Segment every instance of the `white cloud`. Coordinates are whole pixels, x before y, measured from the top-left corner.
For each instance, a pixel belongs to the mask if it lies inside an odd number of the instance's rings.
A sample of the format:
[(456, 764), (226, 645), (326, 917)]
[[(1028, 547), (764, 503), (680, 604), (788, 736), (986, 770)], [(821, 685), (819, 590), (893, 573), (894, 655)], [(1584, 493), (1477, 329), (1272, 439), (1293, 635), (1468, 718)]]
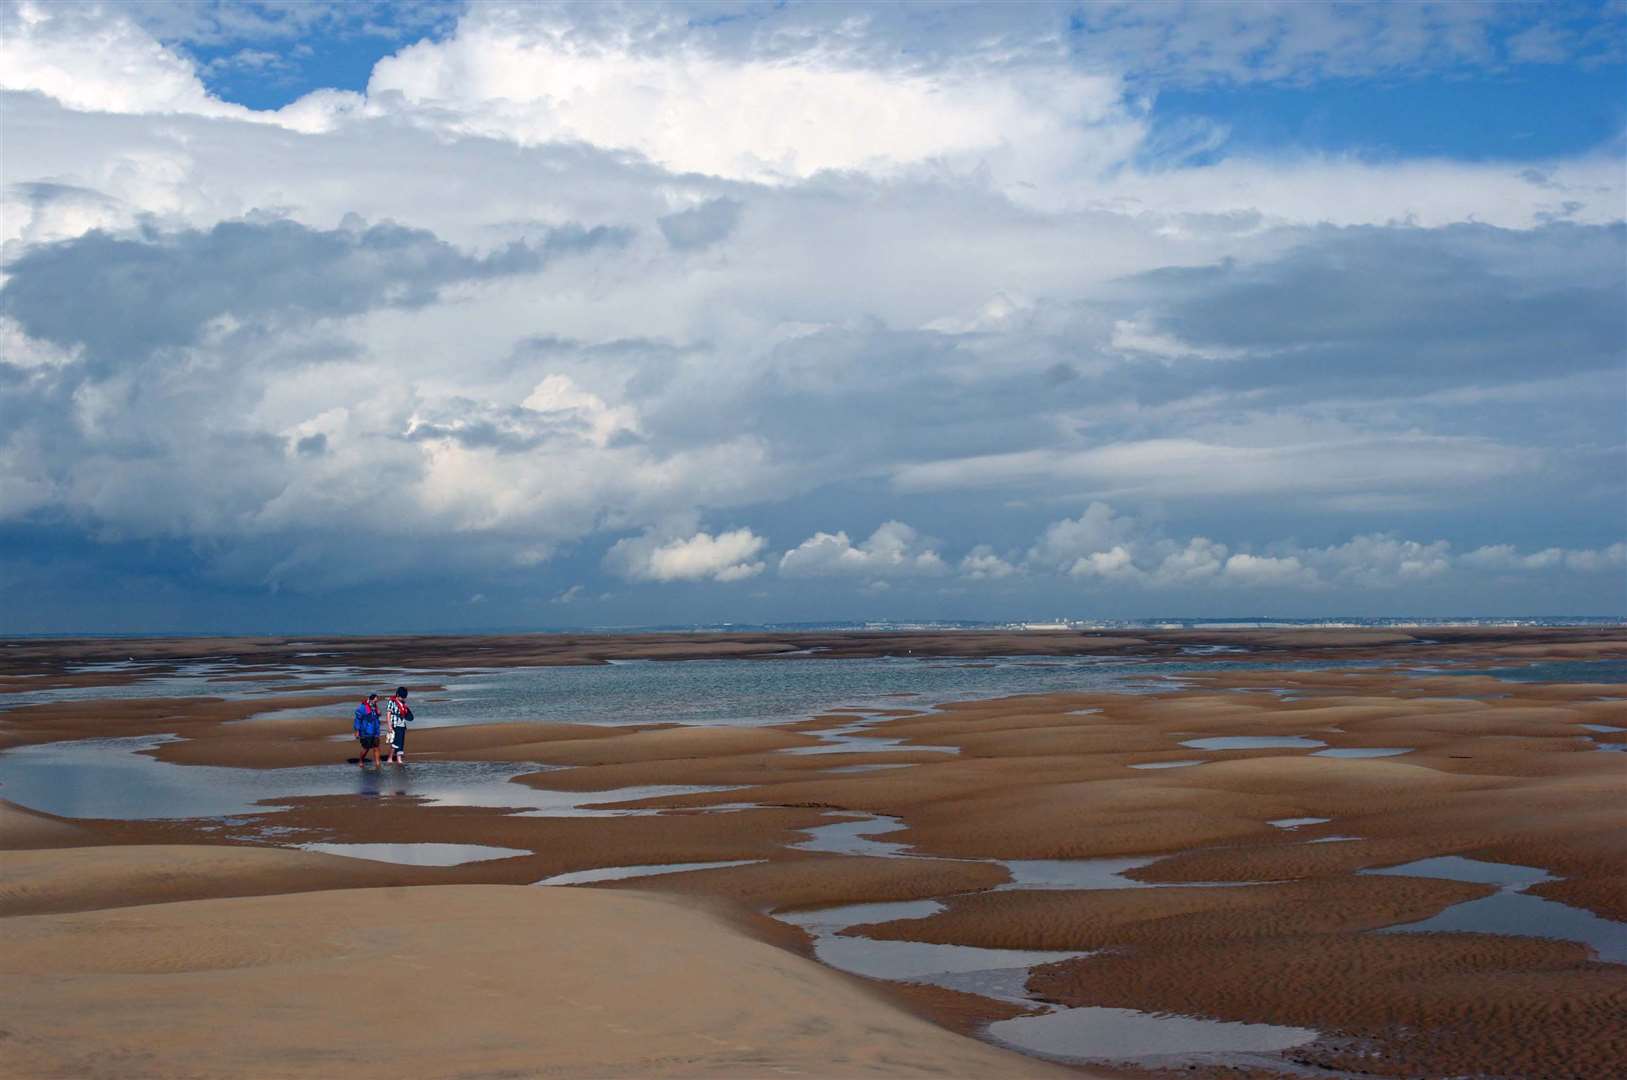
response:
[(903, 465), (893, 472), (894, 485), (903, 492), (951, 491), (1028, 484), (1067, 485), (1077, 492), (1102, 495), (1175, 496), (1293, 494), (1340, 494), (1417, 489), (1447, 491), (1531, 470), (1539, 458), (1532, 451), (1482, 438), (1414, 434), (1402, 436), (1256, 446), (1224, 444), (1185, 438), (1138, 440), (1079, 450), (1044, 449)]
[(66, 3), (52, 4), (26, 2), (4, 12), (0, 26), (0, 88), (41, 91), (74, 109), (124, 113), (185, 113), (204, 116), (252, 119), (252, 110), (218, 100), (208, 93), (189, 61), (167, 49), (129, 19), (94, 5)]
[(766, 540), (745, 527), (713, 535), (702, 531), (686, 537), (665, 537), (658, 532), (647, 532), (639, 537), (622, 539), (610, 548), (604, 559), (606, 568), (629, 581), (662, 582), (711, 580), (726, 583), (748, 579), (762, 572), (766, 563), (755, 558), (766, 547)]
[(1014, 182), (1034, 179), (1045, 170), (1097, 156), (1115, 160), (1140, 137), (1140, 125), (1127, 112), (1117, 79), (1055, 68), (1027, 75), (988, 70), (918, 73), (848, 66), (840, 57), (815, 51), (766, 59), (725, 57), (682, 48), (654, 54), (629, 42), (584, 42), (546, 16), (534, 19), (513, 10), (478, 5), (470, 9), (450, 40), (419, 42), (378, 63), (367, 88), (370, 101), (400, 100), (412, 114), (454, 131), (500, 137), (527, 145), (567, 140), (638, 152), (671, 170), (753, 180), (806, 177), (823, 170), (882, 169), (931, 161), (991, 166)]
[(1627, 542), (1618, 542), (1599, 549), (1571, 549), (1552, 547), (1524, 554), (1508, 544), (1482, 546), (1465, 554), (1461, 560), (1464, 565), (1478, 570), (1499, 571), (1548, 571), (1561, 568), (1578, 573), (1594, 573), (1627, 569)]
[[(1457, 556), (1447, 540), (1423, 542), (1386, 534), (1363, 534), (1342, 543), (1319, 548), (1285, 541), (1264, 545), (1260, 551), (1235, 551), (1202, 535), (1178, 540), (1133, 517), (1119, 514), (1107, 504), (1096, 502), (1077, 518), (1050, 524), (1027, 554), (1028, 568), (1069, 577), (1163, 589), (1200, 587), (1392, 589), (1446, 581), (1460, 571), (1567, 571), (1580, 574), (1627, 570), (1627, 541), (1596, 549), (1546, 549), (1523, 554), (1511, 545), (1490, 545)], [(975, 555), (990, 550), (980, 546), (962, 562), (962, 576), (977, 579)]]
[(1119, 516), (1106, 503), (1094, 502), (1077, 518), (1059, 521), (1049, 526), (1027, 554), (1029, 563), (1066, 573), (1082, 575), (1090, 573), (1093, 566), (1109, 567), (1122, 564), (1123, 560), (1115, 554), (1104, 561), (1093, 562), (1093, 557), (1123, 551), (1123, 542), (1136, 532), (1136, 522)]
[(925, 537), (903, 522), (889, 521), (877, 528), (868, 539), (855, 547), (844, 530), (834, 533), (819, 532), (783, 555), (779, 565), (779, 574), (789, 577), (857, 576), (876, 578), (903, 576), (939, 575), (946, 572), (947, 566)]
[(1152, 580), (1158, 585), (1171, 586), (1206, 583), (1213, 580), (1224, 571), (1228, 554), (1228, 547), (1200, 536), (1191, 538), (1185, 545), (1170, 551), (1164, 556), (1152, 573)]
[(1277, 557), (1238, 553), (1230, 557), (1224, 565), (1223, 576), (1226, 581), (1246, 586), (1262, 587), (1307, 586), (1317, 584), (1316, 575), (1295, 556)]
[(1021, 568), (1002, 557), (989, 545), (977, 545), (958, 563), (958, 571), (962, 576), (975, 580), (998, 580), (1011, 577), (1021, 573)]

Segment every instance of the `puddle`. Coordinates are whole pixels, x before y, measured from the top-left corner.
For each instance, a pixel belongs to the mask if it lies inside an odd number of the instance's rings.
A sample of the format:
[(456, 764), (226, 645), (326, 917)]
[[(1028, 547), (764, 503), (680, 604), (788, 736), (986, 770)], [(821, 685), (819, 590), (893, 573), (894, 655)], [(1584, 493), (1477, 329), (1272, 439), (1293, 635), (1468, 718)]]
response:
[(816, 937), (814, 952), (817, 959), (830, 966), (856, 975), (896, 981), (936, 983), (941, 976), (1010, 969), (1029, 970), (1032, 966), (1079, 958), (1089, 954), (1081, 952), (995, 949), (956, 945), (837, 936)]
[(868, 814), (854, 820), (846, 820), (805, 830), (807, 840), (790, 845), (793, 849), (838, 854), (891, 858), (905, 857), (910, 845), (872, 840), (872, 836), (903, 830), (904, 826), (900, 819)]
[(606, 867), (558, 874), (535, 883), (542, 886), (565, 886), (597, 882), (673, 874), (757, 864), (766, 861), (762, 859), (741, 860)]
[(993, 1023), (985, 1030), (997, 1042), (1031, 1053), (1074, 1060), (1132, 1061), (1156, 1065), (1160, 1059), (1200, 1056), (1279, 1052), (1317, 1039), (1318, 1032), (1305, 1028), (1217, 1021), (1178, 1016), (1155, 1015), (1119, 1008), (1090, 1007), (1061, 1010), (1040, 1016), (1014, 1018)]
[(294, 845), (302, 850), (368, 860), (418, 866), (454, 866), (469, 863), (532, 855), (530, 850), (467, 844), (433, 843), (309, 843)]
[(888, 716), (866, 715), (861, 720), (841, 727), (810, 732), (822, 741), (816, 744), (781, 749), (778, 753), (801, 756), (846, 753), (867, 753), (890, 750), (923, 751), (959, 754), (959, 747), (909, 744), (904, 738), (890, 738), (868, 733), (872, 725), (898, 718)]
[(1332, 819), (1317, 817), (1302, 817), (1298, 818), (1288, 818), (1271, 820), (1267, 823), (1279, 829), (1294, 830), (1306, 826), (1326, 823)]
[(849, 905), (841, 907), (776, 915), (777, 919), (806, 929), (814, 939), (815, 956), (825, 964), (853, 974), (897, 981), (938, 983), (942, 977), (978, 973), (1019, 971), (1025, 983), (1027, 970), (1036, 965), (1083, 957), (1087, 952), (1071, 951), (997, 949), (844, 936), (839, 932), (852, 926), (928, 917), (944, 910), (944, 905), (934, 900)]
[(1377, 758), (1395, 756), (1411, 752), (1415, 748), (1407, 747), (1401, 748), (1332, 748), (1314, 752), (1311, 756), (1352, 759)]
[(773, 917), (783, 922), (798, 926), (814, 934), (832, 933), (852, 926), (901, 920), (926, 918), (944, 911), (946, 906), (937, 900), (917, 900), (865, 903), (787, 913), (775, 913)]
[(1597, 733), (1616, 733), (1627, 731), (1627, 727), (1590, 723), (1584, 723), (1579, 725), (1586, 730)]
[(1201, 765), (1207, 762), (1202, 759), (1189, 759), (1185, 760), (1168, 761), (1136, 764), (1128, 766), (1134, 769), (1156, 770), (1187, 767)]
[(1282, 748), (1317, 748), (1327, 746), (1325, 742), (1301, 736), (1224, 736), (1200, 738), (1184, 741), (1179, 745), (1198, 749), (1215, 750)]
[(1334, 836), (1322, 837), (1308, 841), (1308, 843), (1317, 844), (1355, 841), (1363, 839), (1362, 837), (1349, 835)]
[(1474, 933), (1559, 939), (1582, 943), (1591, 948), (1600, 961), (1627, 965), (1627, 924), (1605, 919), (1579, 908), (1517, 892), (1500, 892), (1491, 896), (1455, 905), (1424, 921), (1385, 928), (1382, 933)]
[[(851, 927), (930, 917), (946, 909), (939, 899), (861, 904), (774, 916), (804, 929), (813, 937), (816, 959), (840, 970), (866, 977), (929, 984), (1049, 1011), (1042, 1015), (998, 1022), (985, 1029), (989, 1039), (1024, 1052), (1062, 1059), (1134, 1061), (1149, 1065), (1176, 1056), (1220, 1063), (1225, 1055), (1272, 1053), (1316, 1039), (1318, 1033), (1307, 1029), (1158, 1016), (1123, 1009), (1063, 1008), (1036, 1001), (1026, 990), (1034, 966), (1087, 957), (1087, 951), (993, 949), (907, 941), (880, 940), (842, 934)], [(1116, 876), (1155, 858), (1077, 860), (1018, 860), (1007, 863), (1015, 880), (1004, 888), (1047, 887), (1127, 888), (1140, 885)]]
[(611, 804), (734, 789), (714, 786), (641, 786), (593, 792), (558, 792), (512, 782), (515, 777), (549, 770), (532, 763), (417, 761), (403, 768), (361, 768), (344, 764), (258, 770), (241, 768), (172, 764), (140, 752), (175, 740), (174, 735), (80, 741), (21, 747), (0, 754), (0, 797), (28, 808), (63, 817), (128, 820), (218, 817), (277, 811), (265, 802), (317, 796), (414, 797), (436, 805), (506, 808), (525, 816), (574, 817), (660, 814), (660, 808), (611, 808)]
[(1152, 857), (1067, 860), (1012, 860), (999, 862), (1012, 874), (1012, 881), (996, 887), (995, 891), (1056, 888), (1061, 889), (1102, 890), (1156, 887), (1149, 884), (1120, 876), (1126, 871), (1149, 865), (1163, 857)]
[(828, 774), (857, 774), (909, 768), (913, 767), (912, 763), (900, 763), (898, 764), (869, 764), (838, 767), (825, 770)]
[(1540, 868), (1491, 862), (1453, 855), (1427, 858), (1404, 864), (1388, 867), (1367, 869), (1359, 872), (1367, 875), (1423, 877), (1497, 886), (1506, 889), (1523, 889), (1539, 883), (1557, 879)]
[(1458, 856), (1442, 856), (1386, 868), (1363, 870), (1363, 874), (1430, 877), (1498, 886), (1499, 891), (1493, 895), (1456, 904), (1422, 921), (1383, 928), (1382, 933), (1476, 933), (1566, 940), (1586, 944), (1601, 961), (1627, 965), (1627, 924), (1605, 919), (1583, 909), (1527, 894), (1523, 890), (1540, 883), (1559, 879), (1539, 868), (1495, 863)]

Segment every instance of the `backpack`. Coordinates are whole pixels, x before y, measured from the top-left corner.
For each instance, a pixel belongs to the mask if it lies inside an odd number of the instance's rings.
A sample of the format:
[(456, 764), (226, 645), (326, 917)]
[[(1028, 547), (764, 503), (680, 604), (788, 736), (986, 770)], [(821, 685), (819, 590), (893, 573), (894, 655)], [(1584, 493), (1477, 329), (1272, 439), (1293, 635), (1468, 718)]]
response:
[(354, 716), (354, 728), (357, 735), (366, 738), (377, 738), (380, 731), (380, 722), (378, 714), (375, 710), (369, 708), (365, 701), (356, 708)]

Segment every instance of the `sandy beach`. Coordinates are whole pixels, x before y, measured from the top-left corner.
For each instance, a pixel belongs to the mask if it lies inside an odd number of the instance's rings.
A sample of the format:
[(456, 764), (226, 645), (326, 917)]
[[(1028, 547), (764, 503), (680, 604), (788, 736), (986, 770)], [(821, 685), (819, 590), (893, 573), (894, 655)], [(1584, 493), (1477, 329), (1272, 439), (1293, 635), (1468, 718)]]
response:
[[(260, 778), (339, 775), (355, 686), (291, 676), (340, 663), (378, 682), (405, 668), (455, 679), (462, 670), (716, 656), (815, 666), (837, 657), (1101, 657), (1158, 663), (1220, 645), (1222, 661), (1134, 692), (1053, 692), (929, 706), (911, 699), (758, 727), (509, 722), (415, 729), (408, 768), (506, 796), (428, 797), (436, 789), (288, 790), (224, 814), (73, 818), (0, 804), (0, 956), (6, 1076), (799, 1076), (1288, 1075), (1608, 1077), (1627, 1056), (1627, 870), (1627, 732), (1627, 684), (1547, 679), (1518, 683), (1471, 670), (1627, 658), (1621, 629), (1430, 628), (1428, 632), (1317, 630), (452, 638), (14, 641), (0, 655), (0, 688), (62, 692), (0, 713), (0, 745), (14, 754), (97, 737), (170, 736), (142, 754), (172, 768)], [(1112, 1009), (1311, 1033), (1289, 1048), (1223, 1057), (1116, 1059), (1083, 1043), (1049, 1061), (990, 1036), (990, 1023)], [(864, 975), (897, 945), (1034, 952), (1016, 997), (940, 979)], [(206, 655), (261, 694), (98, 697)], [(482, 846), (502, 851), (458, 865), (412, 865), (297, 848), (346, 844)], [(1537, 913), (1512, 931), (1409, 928), (1477, 904)], [(539, 889), (538, 881), (608, 869), (704, 863), (732, 865)], [(816, 913), (853, 904), (905, 904), (835, 925)], [(255, 717), (328, 704), (326, 714)]]

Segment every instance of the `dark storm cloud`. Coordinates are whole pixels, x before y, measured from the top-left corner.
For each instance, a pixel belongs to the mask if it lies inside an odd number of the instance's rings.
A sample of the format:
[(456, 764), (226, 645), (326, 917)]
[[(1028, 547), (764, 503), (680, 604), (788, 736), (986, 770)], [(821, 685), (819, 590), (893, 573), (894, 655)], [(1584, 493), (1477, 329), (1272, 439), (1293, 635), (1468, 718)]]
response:
[(88, 188), (56, 182), (28, 182), (9, 185), (7, 190), (36, 209), (60, 202), (100, 205), (114, 205), (117, 201), (98, 191)]
[(403, 436), (408, 442), (451, 440), (468, 449), (490, 449), (502, 453), (520, 453), (565, 440), (585, 444), (591, 428), (576, 413), (567, 411), (544, 412), (520, 406), (499, 406), (458, 398), (442, 403), (431, 416), (416, 418)]
[(659, 227), (670, 245), (677, 250), (696, 250), (705, 248), (726, 238), (736, 227), (743, 207), (740, 202), (726, 198), (717, 198), (692, 208), (661, 217), (658, 221)]
[(244, 321), (288, 315), (315, 318), (351, 315), (381, 307), (420, 307), (433, 302), (443, 288), (454, 283), (536, 272), (555, 256), (625, 243), (628, 233), (617, 228), (568, 226), (550, 231), (539, 241), (517, 242), (486, 256), (470, 256), (425, 230), (388, 224), (324, 231), (281, 220), (224, 222), (208, 230), (119, 236), (97, 230), (71, 240), (29, 248), (6, 267), (10, 279), (0, 293), (0, 312), (16, 320), (27, 334), (63, 346), (83, 346), (93, 366), (102, 371), (160, 348), (195, 344), (210, 321), (226, 315)]
[(1239, 355), (1246, 363), (1222, 378), (1298, 383), (1330, 379), (1401, 380), (1415, 393), (1421, 381), (1499, 381), (1605, 369), (1619, 363), (1624, 321), (1621, 299), (1627, 292), (1627, 227), (1583, 226), (1560, 224), (1523, 232), (1469, 224), (1429, 230), (1398, 226), (1316, 230), (1287, 254), (1264, 262), (1156, 271), (1128, 283), (1147, 302), (1155, 327), (1195, 349)]

